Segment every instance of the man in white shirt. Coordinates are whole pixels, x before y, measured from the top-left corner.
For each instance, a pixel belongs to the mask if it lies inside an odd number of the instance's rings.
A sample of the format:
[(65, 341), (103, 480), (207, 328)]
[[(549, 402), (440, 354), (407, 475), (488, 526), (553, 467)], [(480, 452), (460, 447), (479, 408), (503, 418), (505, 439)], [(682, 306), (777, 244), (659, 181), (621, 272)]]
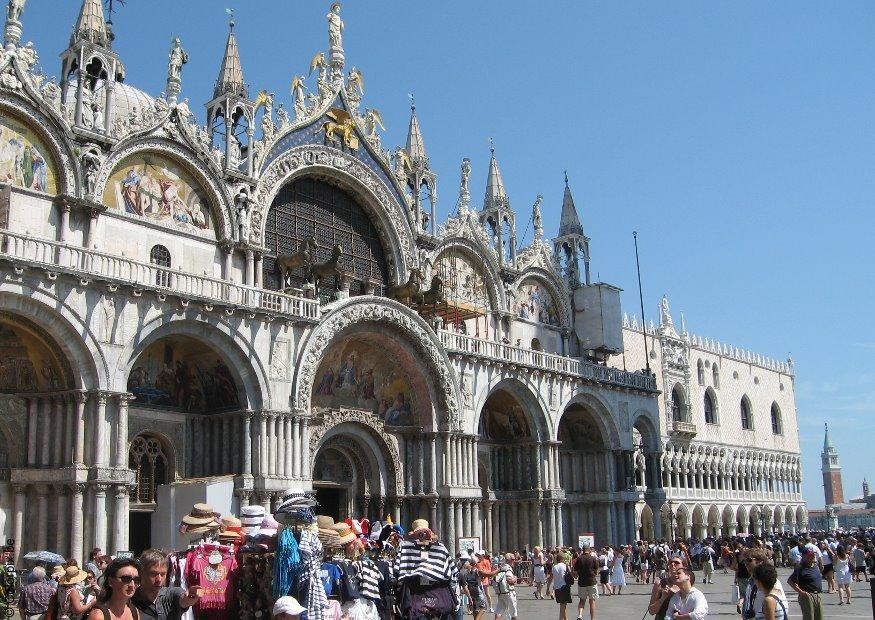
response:
[(791, 563), (794, 568), (798, 567), (801, 562), (802, 558), (802, 554), (800, 550), (798, 545), (793, 545), (788, 552), (788, 556)]
[(707, 601), (703, 593), (691, 585), (691, 570), (685, 567), (674, 568), (672, 577), (673, 583), (678, 586), (679, 591), (673, 595), (669, 602), (668, 610), (665, 616), (666, 620), (706, 620), (709, 610)]

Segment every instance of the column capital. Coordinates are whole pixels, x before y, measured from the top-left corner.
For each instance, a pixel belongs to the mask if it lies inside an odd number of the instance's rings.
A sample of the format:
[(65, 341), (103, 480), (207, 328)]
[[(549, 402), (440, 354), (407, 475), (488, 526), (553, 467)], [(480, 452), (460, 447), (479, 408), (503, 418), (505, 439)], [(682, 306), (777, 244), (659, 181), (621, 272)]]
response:
[(118, 499), (122, 499), (128, 496), (130, 492), (129, 486), (125, 485), (117, 485), (115, 488), (115, 497)]
[(28, 485), (26, 484), (12, 484), (14, 495), (24, 495), (27, 493)]
[(88, 399), (88, 392), (84, 390), (75, 390), (70, 393), (74, 401), (78, 404), (84, 404)]
[(244, 500), (248, 502), (254, 493), (250, 490), (246, 489), (238, 489), (234, 491), (234, 492), (237, 497), (242, 501)]
[(135, 394), (127, 392), (123, 392), (121, 393), (116, 393), (115, 396), (117, 400), (120, 405), (122, 404), (126, 405), (132, 401), (136, 398)]
[(108, 400), (112, 393), (107, 391), (98, 391), (95, 393), (97, 404), (100, 406), (105, 406)]
[(87, 489), (87, 483), (78, 482), (76, 483), (72, 483), (67, 485), (71, 492), (75, 495), (84, 495)]
[(109, 489), (111, 485), (104, 483), (98, 483), (93, 485), (93, 487), (95, 494), (101, 494), (105, 495)]
[(38, 496), (42, 497), (48, 495), (50, 491), (50, 485), (42, 484), (35, 484), (34, 488)]

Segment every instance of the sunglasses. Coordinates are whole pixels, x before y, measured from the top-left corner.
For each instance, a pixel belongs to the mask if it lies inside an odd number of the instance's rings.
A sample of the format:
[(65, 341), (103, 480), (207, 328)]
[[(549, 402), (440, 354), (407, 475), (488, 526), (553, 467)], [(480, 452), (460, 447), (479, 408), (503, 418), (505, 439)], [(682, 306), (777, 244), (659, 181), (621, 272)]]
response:
[(119, 580), (125, 584), (129, 584), (133, 583), (139, 585), (141, 581), (140, 577), (131, 575), (123, 575), (114, 577)]

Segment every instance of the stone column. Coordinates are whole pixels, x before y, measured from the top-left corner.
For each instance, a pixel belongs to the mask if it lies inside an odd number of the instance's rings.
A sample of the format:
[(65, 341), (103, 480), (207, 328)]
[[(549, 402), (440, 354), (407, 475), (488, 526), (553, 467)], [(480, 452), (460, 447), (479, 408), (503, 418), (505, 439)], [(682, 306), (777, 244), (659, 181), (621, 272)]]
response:
[(45, 467), (50, 466), (51, 456), (50, 452), (51, 444), (51, 399), (42, 397), (41, 402), (40, 421), (39, 425), (40, 445), (39, 465)]
[(438, 507), (438, 499), (435, 497), (431, 497), (428, 499), (429, 515), (429, 521), (433, 530), (437, 532), (440, 530), (439, 525), (437, 505)]
[(69, 226), (70, 214), (71, 206), (66, 202), (59, 205), (60, 220), (58, 230), (58, 241), (61, 243), (66, 243)]
[(263, 270), (262, 266), (263, 262), (263, 256), (260, 252), (255, 254), (255, 263), (254, 267), (255, 271), (254, 275), (255, 279), (255, 286), (262, 289), (263, 283)]
[(27, 430), (28, 436), (27, 463), (28, 467), (35, 467), (37, 463), (37, 433), (38, 417), (39, 399), (35, 397), (28, 398), (28, 415)]
[(417, 493), (426, 493), (425, 468), (425, 438), (421, 435), (415, 439), (418, 464), (417, 462)]
[(510, 550), (515, 551), (519, 550), (522, 544), (519, 528), (520, 521), (519, 518), (519, 502), (513, 501), (511, 504), (511, 516), (510, 520), (511, 526), (511, 540), (512, 544)]
[(462, 531), (462, 536), (472, 536), (472, 519), (471, 502), (465, 499), (462, 503), (463, 524)]
[(306, 479), (311, 479), (310, 449), (309, 421), (306, 417), (303, 421), (302, 430), (302, 477)]
[(108, 485), (104, 484), (97, 484), (92, 487), (94, 498), (93, 533), (92, 539), (94, 547), (98, 547), (106, 551), (107, 549), (107, 525), (106, 502), (106, 493), (108, 489)]
[(483, 503), (485, 515), (483, 526), (483, 545), (485, 549), (492, 552), (493, 548), (493, 519), (492, 515), (493, 507), (493, 502), (487, 501)]
[(74, 462), (75, 435), (76, 423), (75, 401), (72, 396), (69, 394), (63, 397), (64, 409), (64, 448), (63, 465), (68, 466)]
[(21, 552), (24, 548), (23, 529), (25, 515), (26, 495), (26, 487), (23, 485), (13, 485), (14, 501), (12, 531), (12, 537), (15, 541), (14, 556), (14, 563), (20, 566)]
[(474, 500), (472, 503), (472, 521), (473, 523), (472, 536), (476, 536), (481, 538), (481, 546), (483, 543), (484, 536), (483, 533), (483, 524), (481, 520), (480, 507), (480, 500)]
[(478, 444), (477, 437), (471, 436), (470, 441), (471, 467), (471, 477), (470, 484), (473, 486), (478, 486), (479, 480), (479, 462), (477, 457), (478, 453)]
[(79, 562), (79, 566), (83, 566), (84, 538), (83, 511), (84, 495), (87, 486), (82, 483), (70, 484), (72, 506), (70, 524), (71, 557)]
[(432, 494), (437, 493), (437, 438), (436, 434), (432, 433), (429, 436), (429, 455), (430, 459), (429, 474), (429, 483), (428, 492)]
[(623, 502), (614, 502), (617, 518), (617, 531), (616, 544), (625, 544), (627, 542), (627, 527), (625, 505)]
[(43, 550), (47, 549), (48, 535), (49, 526), (48, 519), (48, 496), (49, 488), (43, 485), (37, 485), (35, 489), (37, 493), (37, 518), (35, 523), (31, 521), (30, 525), (36, 528), (36, 544), (37, 550)]
[(116, 551), (128, 550), (128, 487), (124, 485), (117, 485), (115, 493), (115, 506), (113, 543)]
[[(108, 393), (104, 392), (98, 392), (96, 396), (96, 402), (94, 422), (95, 423), (94, 442), (94, 456), (95, 465), (99, 466), (103, 466), (107, 465), (106, 445), (106, 406)], [(95, 544), (95, 546), (100, 546), (102, 550), (106, 547)]]
[(245, 253), (246, 262), (245, 267), (245, 284), (249, 286), (254, 286), (254, 274), (255, 270), (254, 257), (254, 251), (246, 248)]
[(450, 552), (451, 557), (455, 557), (456, 538), (457, 534), (456, 523), (456, 509), (455, 502), (449, 498), (446, 502), (446, 529), (445, 533), (446, 537), (446, 545)]
[(63, 410), (63, 397), (55, 397), (51, 399), (52, 405), (52, 418), (47, 431), (51, 430), (53, 437), (53, 446), (51, 458), (51, 464), (55, 467), (60, 467), (63, 462), (64, 419)]
[(503, 505), (497, 502), (492, 505), (492, 532), (491, 547), (487, 549), (492, 553), (503, 550), (501, 542), (501, 538), (503, 529), (499, 526), (503, 519)]
[(533, 445), (534, 459), (534, 463), (535, 489), (540, 491), (543, 487), (542, 476), (542, 452), (540, 442)]
[(455, 516), (456, 520), (455, 525), (455, 536), (452, 541), (453, 556), (458, 551), (456, 538), (465, 536), (464, 529), (464, 522), (463, 505), (461, 501), (457, 500), (454, 501), (455, 507)]
[(540, 541), (539, 530), (540, 515), (539, 514), (539, 502), (536, 500), (528, 503), (528, 521), (529, 525), (528, 532), (528, 537), (532, 546), (543, 546)]
[(256, 419), (258, 430), (258, 435), (256, 459), (258, 463), (258, 468), (257, 475), (264, 477), (268, 474), (267, 465), (268, 460), (267, 447), (268, 443), (267, 430), (267, 422), (265, 413), (260, 411), (256, 415)]
[(231, 280), (231, 277), (233, 265), (233, 244), (222, 244), (223, 260), (223, 265), (222, 276), (224, 280)]
[(124, 393), (117, 396), (118, 402), (117, 427), (117, 438), (115, 452), (115, 461), (114, 466), (122, 468), (127, 468), (128, 464), (128, 436), (129, 432), (128, 425), (128, 403), (134, 398), (133, 394)]
[(57, 553), (65, 557), (69, 557), (69, 536), (70, 530), (68, 526), (68, 515), (69, 499), (64, 485), (58, 485), (54, 487), (54, 492), (56, 500), (56, 512), (57, 516), (55, 532), (56, 533), (55, 548)]
[(283, 416), (283, 423), (284, 439), (283, 444), (284, 476), (288, 478), (292, 477), (294, 469), (293, 464), (294, 457), (292, 435), (293, 420), (288, 413)]
[(301, 477), (301, 449), (302, 445), (301, 438), (301, 420), (296, 417), (293, 421), (294, 426), (293, 431), (293, 475), (296, 479)]

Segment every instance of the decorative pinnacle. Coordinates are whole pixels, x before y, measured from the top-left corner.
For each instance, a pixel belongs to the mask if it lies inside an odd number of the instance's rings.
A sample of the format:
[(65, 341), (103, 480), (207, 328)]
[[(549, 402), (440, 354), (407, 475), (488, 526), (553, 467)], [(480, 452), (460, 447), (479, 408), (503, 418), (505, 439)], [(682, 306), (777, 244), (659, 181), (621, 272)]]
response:
[(492, 137), (489, 137), (490, 150), (492, 155), (494, 156), (495, 149), (494, 145), (494, 141)]
[(234, 18), (234, 9), (232, 8), (226, 8), (225, 10), (229, 17), (229, 25), (231, 30), (233, 30), (235, 25)]
[(416, 107), (415, 102), (415, 97), (413, 92), (407, 94), (410, 100), (411, 110), (413, 112), (415, 112)]
[(569, 181), (567, 173), (567, 169), (566, 171), (565, 169), (564, 174), (565, 184), (567, 188), (569, 185)]

